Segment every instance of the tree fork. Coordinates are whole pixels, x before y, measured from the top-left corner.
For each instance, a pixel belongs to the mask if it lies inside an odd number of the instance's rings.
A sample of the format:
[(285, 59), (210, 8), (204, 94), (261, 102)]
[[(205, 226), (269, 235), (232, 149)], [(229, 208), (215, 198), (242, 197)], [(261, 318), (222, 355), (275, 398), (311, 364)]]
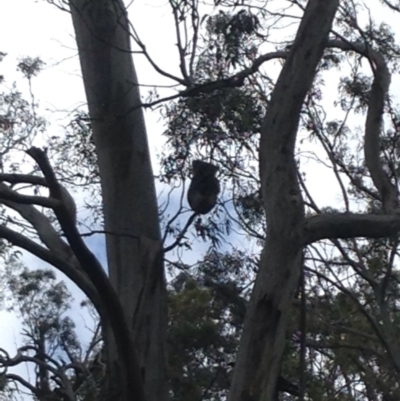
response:
[(229, 401), (272, 401), (274, 393), (283, 351), (287, 317), (290, 303), (297, 286), (302, 260), (302, 226), (304, 219), (304, 206), (297, 177), (297, 170), (294, 155), (294, 149), (301, 109), (306, 95), (312, 84), (317, 67), (327, 43), (330, 30), (338, 5), (338, 0), (309, 0), (293, 45), (274, 89), (261, 132), (260, 157), (260, 171), (263, 199), (267, 221), (267, 237), (261, 258), (259, 271), (246, 317), (229, 397)]

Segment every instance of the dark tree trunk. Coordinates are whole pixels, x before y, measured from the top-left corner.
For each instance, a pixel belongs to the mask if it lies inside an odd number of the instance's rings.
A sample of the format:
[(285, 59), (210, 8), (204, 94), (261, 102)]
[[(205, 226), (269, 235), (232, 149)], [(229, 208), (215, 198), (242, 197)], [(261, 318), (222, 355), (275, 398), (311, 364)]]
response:
[(229, 401), (240, 401), (273, 400), (283, 351), (288, 311), (298, 283), (302, 258), (303, 239), (304, 207), (302, 197), (297, 179), (297, 169), (294, 153), (294, 148), (302, 104), (314, 78), (317, 67), (326, 45), (334, 16), (338, 6), (338, 0), (309, 0), (294, 43), (274, 89), (261, 133), (260, 156), (260, 171), (263, 199), (267, 220), (267, 239), (262, 253), (259, 271), (246, 317), (229, 397)]
[[(100, 171), (103, 199), (109, 276), (122, 304), (131, 333), (143, 379), (147, 401), (161, 401), (166, 399), (166, 322), (167, 317), (166, 292), (162, 256), (162, 248), (156, 196), (143, 113), (139, 107), (140, 95), (130, 47), (129, 26), (123, 1), (85, 0), (75, 0), (70, 2), (77, 43)], [(113, 349), (109, 349), (110, 367), (117, 366), (121, 369)]]

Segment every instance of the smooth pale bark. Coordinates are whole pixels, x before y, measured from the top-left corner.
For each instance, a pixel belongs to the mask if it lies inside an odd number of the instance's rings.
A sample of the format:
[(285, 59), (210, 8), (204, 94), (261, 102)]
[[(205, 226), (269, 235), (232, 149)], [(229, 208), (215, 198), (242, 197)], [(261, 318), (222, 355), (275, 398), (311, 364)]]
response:
[(130, 328), (143, 378), (147, 401), (161, 401), (166, 399), (166, 327), (167, 317), (166, 292), (162, 258), (162, 249), (156, 195), (145, 126), (142, 110), (137, 107), (140, 103), (140, 95), (130, 47), (129, 25), (123, 1), (85, 0), (73, 0), (70, 4), (89, 109), (98, 159), (102, 188), (109, 276), (122, 304)]
[(338, 0), (309, 0), (294, 43), (283, 68), (271, 98), (261, 133), (260, 156), (260, 171), (263, 199), (267, 220), (267, 240), (261, 256), (260, 266), (251, 300), (246, 317), (229, 397), (229, 401), (272, 401), (284, 347), (286, 323), (288, 312), (298, 281), (302, 259), (302, 229), (304, 221), (303, 201), (297, 179), (297, 168), (294, 156), (294, 149), (301, 107), (314, 78), (316, 69), (328, 40), (328, 36), (338, 4)]

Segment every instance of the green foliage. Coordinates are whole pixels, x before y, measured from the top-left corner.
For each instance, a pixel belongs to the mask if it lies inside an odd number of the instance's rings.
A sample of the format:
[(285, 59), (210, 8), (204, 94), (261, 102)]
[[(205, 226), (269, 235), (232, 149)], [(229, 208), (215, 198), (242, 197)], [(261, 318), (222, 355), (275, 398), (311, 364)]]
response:
[(19, 62), (17, 66), (17, 69), (23, 73), (24, 77), (30, 80), (32, 78), (38, 75), (43, 69), (45, 65), (44, 61), (37, 57), (36, 58), (28, 57), (23, 57)]
[(17, 390), (15, 386), (20, 380), (18, 374), (9, 374), (10, 369), (17, 364), (27, 363), (33, 373), (33, 379), (30, 385), (35, 389), (33, 393), (47, 399), (63, 399), (66, 393), (74, 392), (82, 400), (97, 393), (100, 384), (104, 378), (104, 369), (99, 372), (97, 358), (101, 344), (98, 331), (94, 331), (92, 340), (88, 347), (84, 347), (81, 340), (77, 334), (75, 321), (70, 317), (72, 298), (64, 282), (58, 280), (53, 271), (48, 269), (29, 270), (17, 261), (8, 264), (2, 279), (7, 285), (6, 290), (8, 294), (7, 301), (8, 310), (13, 311), (21, 318), (24, 345), (18, 348), (18, 356), (13, 359), (6, 353), (0, 355), (0, 379), (4, 379), (1, 383), (11, 394)]
[[(215, 37), (216, 41), (211, 44), (211, 50), (214, 50), (215, 45), (215, 55), (217, 62), (225, 62), (227, 66), (231, 65), (235, 68), (240, 61), (241, 57), (240, 55), (243, 42), (248, 40), (250, 34), (254, 34), (259, 26), (259, 21), (257, 16), (245, 10), (242, 10), (235, 14), (227, 14), (221, 10), (218, 15), (209, 18), (207, 24), (207, 30), (211, 37)], [(224, 45), (220, 47), (217, 43), (221, 43)]]
[(168, 333), (169, 339), (169, 379), (174, 398), (178, 400), (190, 400), (194, 397), (203, 397), (208, 400), (216, 399), (226, 392), (229, 386), (229, 375), (230, 369), (228, 363), (232, 361), (237, 347), (237, 336), (228, 334), (222, 315), (224, 314), (224, 305), (217, 303), (210, 289), (200, 287), (194, 280), (180, 276), (179, 280), (185, 280), (180, 286), (180, 291), (174, 291), (170, 294), (169, 309), (170, 320)]
[(216, 400), (225, 397), (229, 386), (244, 317), (249, 291), (244, 287), (257, 262), (245, 254), (238, 251), (231, 253), (221, 253), (214, 251), (208, 254), (195, 268), (183, 270), (170, 284), (169, 301), (169, 328), (168, 332), (169, 350), (169, 363), (170, 381), (174, 399), (183, 401), (200, 396), (205, 400)]
[(58, 160), (58, 168), (62, 173), (65, 180), (72, 184), (89, 187), (99, 183), (99, 174), (97, 162), (97, 157), (94, 143), (90, 118), (86, 111), (77, 111), (74, 115), (66, 129), (65, 135), (53, 136), (50, 139), (49, 146), (57, 152)]
[(75, 325), (73, 321), (66, 313), (70, 308), (71, 303), (73, 299), (66, 285), (63, 281), (58, 281), (53, 270), (30, 270), (15, 261), (8, 264), (3, 281), (7, 282), (7, 288), (10, 295), (8, 298), (8, 310), (16, 312), (20, 316), (22, 323), (26, 328), (26, 336), (28, 343), (34, 344), (42, 338), (49, 342), (69, 349), (71, 355), (79, 356), (80, 350), (80, 345), (77, 337), (75, 333)]

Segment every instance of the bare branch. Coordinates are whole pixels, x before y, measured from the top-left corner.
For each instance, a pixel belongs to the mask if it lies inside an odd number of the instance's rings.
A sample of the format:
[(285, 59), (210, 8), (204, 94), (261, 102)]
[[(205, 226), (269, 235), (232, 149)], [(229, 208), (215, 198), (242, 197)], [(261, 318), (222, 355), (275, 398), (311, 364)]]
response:
[(179, 25), (180, 21), (180, 16), (178, 16), (178, 6), (173, 4), (175, 3), (173, 2), (169, 2), (172, 7), (175, 24), (175, 28), (177, 41), (177, 45), (179, 54), (180, 64), (180, 68), (182, 75), (187, 83), (191, 82), (191, 77), (189, 77), (188, 72), (186, 66), (186, 55), (187, 47), (185, 43), (185, 47), (182, 42), (182, 38), (180, 29)]
[(0, 237), (5, 239), (14, 245), (19, 247), (31, 253), (40, 259), (50, 264), (58, 269), (74, 282), (85, 294), (97, 308), (100, 307), (99, 296), (97, 292), (86, 276), (79, 270), (78, 270), (72, 265), (68, 263), (62, 258), (33, 241), (22, 235), (4, 226), (0, 225)]
[(28, 174), (4, 174), (0, 173), (0, 181), (5, 181), (10, 183), (11, 184), (26, 184), (39, 185), (47, 187), (47, 183), (43, 177), (35, 176)]
[(399, 12), (400, 12), (400, 8), (399, 6), (392, 3), (391, 1), (387, 0), (383, 0), (381, 1), (391, 9), (394, 11)]
[(335, 47), (343, 50), (354, 51), (366, 57), (369, 61), (374, 75), (374, 79), (371, 90), (369, 99), (365, 130), (364, 152), (366, 164), (370, 172), (372, 180), (380, 195), (383, 205), (384, 211), (392, 211), (398, 208), (398, 191), (392, 183), (383, 168), (380, 158), (380, 145), (379, 141), (381, 129), (382, 118), (384, 110), (384, 106), (390, 83), (390, 74), (383, 56), (378, 52), (370, 48), (367, 44), (361, 43), (352, 43), (341, 40), (333, 40), (329, 42), (328, 47)]
[(62, 240), (57, 232), (47, 217), (33, 206), (29, 205), (20, 204), (10, 201), (3, 201), (4, 205), (16, 211), (34, 227), (40, 239), (48, 249), (69, 263), (75, 265), (76, 268), (81, 269), (79, 264), (68, 244)]
[[(45, 152), (40, 149), (32, 147), (28, 150), (28, 154), (36, 161), (43, 173), (48, 184), (51, 196), (61, 201), (59, 206), (54, 209), (56, 215), (71, 247), (78, 260), (100, 295), (100, 300), (102, 308), (98, 311), (105, 324), (108, 321), (111, 325), (118, 351), (119, 356), (123, 362), (128, 376), (131, 380), (140, 380), (142, 376), (138, 364), (131, 340), (129, 330), (118, 296), (112, 286), (102, 266), (95, 256), (87, 247), (79, 233), (67, 207), (62, 200), (62, 188), (57, 179)], [(134, 383), (134, 388), (141, 388), (141, 383)]]
[(264, 62), (278, 58), (287, 58), (288, 52), (284, 51), (278, 51), (266, 54), (259, 57), (254, 61), (253, 65), (230, 77), (204, 83), (194, 85), (176, 94), (153, 101), (154, 102), (140, 104), (130, 109), (129, 112), (142, 107), (147, 108), (181, 97), (192, 97), (226, 88), (241, 87), (244, 83), (245, 78), (246, 78), (257, 72)]
[(37, 396), (40, 396), (38, 389), (33, 385), (26, 380), (24, 379), (20, 376), (16, 374), (8, 373), (10, 374), (6, 374), (5, 377), (6, 379), (13, 382), (17, 382), (24, 386), (27, 389), (33, 394)]
[(364, 214), (340, 213), (333, 213), (331, 214), (323, 214), (310, 217), (305, 221), (304, 228), (304, 234), (303, 239), (304, 245), (310, 244), (321, 239), (346, 238), (364, 237), (369, 238), (380, 238), (397, 234), (400, 230), (400, 215), (395, 214), (391, 215)]
[(47, 197), (35, 196), (23, 195), (16, 192), (12, 190), (5, 184), (0, 182), (0, 202), (3, 200), (7, 200), (22, 204), (27, 204), (31, 205), (34, 204), (48, 208), (55, 209), (58, 205), (59, 201), (58, 203), (55, 199), (51, 199)]
[(188, 229), (194, 220), (199, 214), (195, 213), (193, 213), (189, 218), (184, 227), (177, 237), (175, 241), (170, 245), (165, 248), (164, 249), (164, 253), (166, 253), (170, 251), (176, 247), (180, 242), (186, 233)]

